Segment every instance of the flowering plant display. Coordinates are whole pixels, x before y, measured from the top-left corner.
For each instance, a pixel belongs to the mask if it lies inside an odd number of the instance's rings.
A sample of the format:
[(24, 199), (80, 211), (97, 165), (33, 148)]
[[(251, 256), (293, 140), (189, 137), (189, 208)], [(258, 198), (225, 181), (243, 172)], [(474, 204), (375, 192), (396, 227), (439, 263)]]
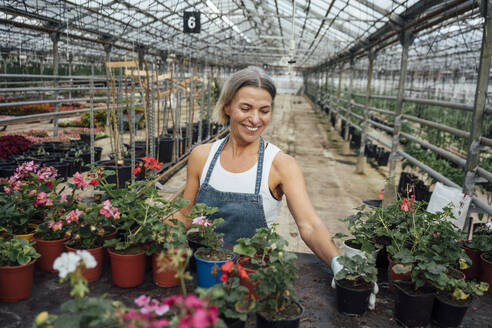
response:
[(3, 186), (3, 193), (0, 194), (0, 226), (4, 227), (9, 233), (16, 234), (23, 234), (29, 232), (29, 224), (42, 219), (47, 215), (48, 210), (55, 208), (56, 188), (59, 182), (56, 180), (57, 172), (53, 167), (42, 167), (32, 161), (30, 162), (25, 162), (18, 167), (14, 173), (8, 180), (8, 185)]
[(252, 311), (256, 305), (256, 301), (253, 294), (249, 292), (248, 288), (240, 284), (242, 279), (250, 280), (247, 272), (238, 262), (228, 261), (221, 266), (222, 275), (221, 278), (222, 284), (217, 284), (208, 289), (198, 288), (196, 291), (201, 298), (208, 299), (210, 303), (218, 306), (222, 318), (229, 319), (238, 319), (242, 321), (246, 321), (248, 313)]
[(6, 136), (0, 136), (0, 160), (5, 159), (12, 155), (21, 154), (25, 152), (29, 147), (32, 142), (22, 136), (18, 135), (8, 135)]
[(119, 312), (118, 316), (120, 327), (165, 327), (188, 328), (219, 328), (226, 327), (219, 317), (219, 312), (217, 306), (209, 304), (206, 299), (202, 299), (193, 294), (185, 295), (176, 295), (165, 298), (160, 301), (145, 295), (141, 296), (135, 300), (135, 304), (139, 307), (136, 309), (127, 309)]

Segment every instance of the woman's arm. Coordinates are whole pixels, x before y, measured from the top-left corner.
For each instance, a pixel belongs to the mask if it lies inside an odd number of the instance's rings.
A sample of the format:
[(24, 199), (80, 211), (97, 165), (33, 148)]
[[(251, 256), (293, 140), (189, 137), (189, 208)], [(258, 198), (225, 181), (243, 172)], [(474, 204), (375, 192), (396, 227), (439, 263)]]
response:
[(185, 224), (188, 229), (191, 225), (193, 219), (187, 218), (196, 202), (197, 195), (200, 185), (200, 178), (211, 148), (212, 144), (203, 144), (205, 145), (200, 145), (194, 148), (191, 153), (188, 160), (186, 183), (183, 196), (190, 203), (185, 207), (173, 215), (173, 218), (180, 220)]
[(299, 167), (294, 158), (284, 153), (279, 153), (276, 157), (273, 163), (274, 174), (281, 190), (286, 196), (288, 207), (299, 229), (301, 237), (306, 244), (321, 260), (330, 266), (332, 257), (339, 255), (339, 251), (334, 243), (330, 233), (317, 214), (310, 200), (306, 187), (303, 175)]

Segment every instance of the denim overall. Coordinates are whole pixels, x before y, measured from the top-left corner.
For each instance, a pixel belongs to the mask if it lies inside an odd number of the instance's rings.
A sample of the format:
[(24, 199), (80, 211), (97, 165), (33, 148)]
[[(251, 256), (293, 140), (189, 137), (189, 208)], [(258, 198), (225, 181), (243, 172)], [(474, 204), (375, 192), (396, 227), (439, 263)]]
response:
[(256, 234), (256, 228), (267, 227), (267, 225), (264, 213), (262, 196), (260, 194), (260, 188), (262, 179), (262, 175), (264, 155), (264, 141), (260, 136), (260, 145), (255, 188), (255, 194), (218, 191), (208, 184), (216, 162), (228, 139), (228, 136), (220, 145), (212, 160), (208, 169), (206, 177), (198, 192), (196, 202), (205, 204), (212, 207), (217, 207), (218, 211), (210, 219), (223, 218), (224, 222), (217, 227), (216, 231), (219, 233), (224, 233), (224, 245), (229, 246), (234, 245), (239, 238), (247, 237), (248, 238)]

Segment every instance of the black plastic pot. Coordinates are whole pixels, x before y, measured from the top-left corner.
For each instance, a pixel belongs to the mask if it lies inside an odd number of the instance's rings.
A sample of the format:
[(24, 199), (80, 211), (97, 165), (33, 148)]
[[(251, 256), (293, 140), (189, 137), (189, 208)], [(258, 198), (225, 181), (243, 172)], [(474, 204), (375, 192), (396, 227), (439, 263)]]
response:
[(19, 165), (4, 165), (0, 166), (0, 177), (4, 178), (8, 178), (12, 176), (18, 166)]
[(432, 291), (422, 291), (417, 294), (410, 293), (404, 288), (412, 285), (401, 282), (398, 283), (394, 283), (396, 293), (395, 294), (395, 306), (394, 313), (396, 321), (407, 327), (415, 327), (426, 326), (430, 323), (431, 319), (435, 296)]
[(432, 313), (432, 322), (441, 327), (456, 327), (460, 326), (463, 319), (467, 311), (470, 306), (472, 300), (467, 304), (463, 305), (459, 305), (450, 303), (442, 297), (436, 294), (436, 296)]
[(298, 328), (300, 323), (300, 319), (303, 315), (304, 313), (304, 309), (301, 304), (300, 305), (297, 301), (296, 303), (301, 309), (301, 313), (295, 317), (291, 319), (272, 321), (269, 320), (262, 316), (262, 314), (258, 312), (256, 314), (256, 327), (259, 328)]
[[(203, 247), (207, 247), (206, 245), (192, 240), (189, 238), (187, 238), (187, 241), (190, 248), (192, 249), (193, 253), (194, 254), (199, 248)], [(189, 263), (189, 267), (192, 272), (196, 272), (196, 261), (194, 257), (195, 256), (191, 256)], [(189, 236), (190, 235), (186, 236), (189, 237)]]
[(339, 283), (339, 281), (335, 281), (336, 285), (337, 305), (338, 311), (343, 314), (359, 316), (365, 313), (367, 309), (372, 287), (365, 289), (360, 289), (350, 288)]
[(165, 163), (163, 164), (170, 163), (172, 160), (173, 148), (174, 141), (172, 137), (170, 136), (165, 135), (161, 135), (159, 138), (158, 143), (159, 154), (158, 158), (159, 162)]
[[(118, 172), (118, 176), (119, 188), (126, 188), (126, 182), (131, 180), (131, 166), (129, 162), (125, 160), (123, 165), (115, 166), (115, 162), (111, 160), (105, 160), (97, 162), (97, 166), (101, 166), (106, 170), (112, 170), (116, 173), (116, 169)], [(116, 179), (116, 174), (107, 177), (106, 176), (106, 183), (117, 184)]]

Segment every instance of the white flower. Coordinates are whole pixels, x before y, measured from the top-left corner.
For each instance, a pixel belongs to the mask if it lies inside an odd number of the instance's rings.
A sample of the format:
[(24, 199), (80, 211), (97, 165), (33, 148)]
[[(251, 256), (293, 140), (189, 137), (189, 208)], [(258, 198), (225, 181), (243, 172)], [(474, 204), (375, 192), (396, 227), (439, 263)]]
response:
[(492, 230), (492, 220), (487, 223), (486, 222), (486, 226), (488, 230)]
[(68, 252), (66, 253), (62, 253), (54, 262), (53, 267), (54, 269), (59, 271), (59, 277), (63, 279), (70, 273), (74, 272), (76, 269), (81, 258), (76, 254), (72, 252)]
[(59, 271), (59, 277), (63, 279), (69, 274), (75, 271), (80, 263), (82, 261), (88, 269), (96, 267), (97, 263), (96, 259), (87, 251), (83, 250), (79, 250), (75, 253), (73, 252), (63, 253), (54, 261), (53, 268)]
[(86, 268), (90, 269), (91, 268), (95, 268), (97, 264), (97, 262), (93, 256), (92, 254), (85, 250), (79, 250), (75, 253), (80, 256), (84, 263)]

